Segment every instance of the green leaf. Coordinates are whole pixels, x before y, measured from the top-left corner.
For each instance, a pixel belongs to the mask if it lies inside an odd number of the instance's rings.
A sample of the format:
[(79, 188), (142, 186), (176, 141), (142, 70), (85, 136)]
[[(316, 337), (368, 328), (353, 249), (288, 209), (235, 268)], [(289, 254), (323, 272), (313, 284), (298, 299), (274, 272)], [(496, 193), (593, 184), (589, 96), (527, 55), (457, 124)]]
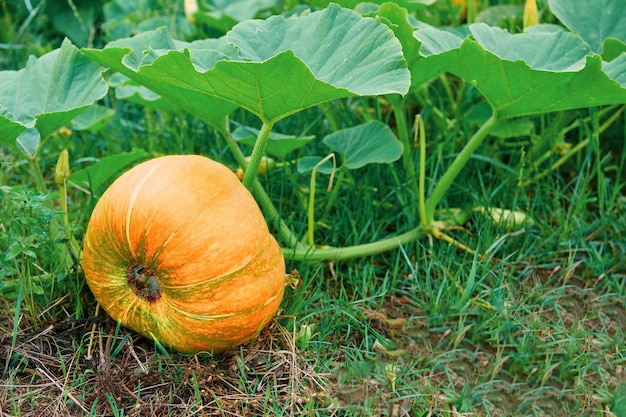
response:
[[(60, 127), (67, 124), (90, 105), (104, 96), (108, 88), (101, 74), (102, 69), (80, 54), (77, 48), (66, 39), (61, 47), (39, 58), (31, 57), (24, 68), (18, 71), (0, 71), (0, 110), (0, 131), (11, 134), (3, 139), (10, 142), (22, 133), (15, 125), (20, 124), (24, 129), (36, 128), (41, 137), (45, 137)], [(34, 140), (35, 136), (31, 131), (28, 135), (27, 145), (17, 144), (32, 157), (39, 147), (39, 140)]]
[[(410, 21), (407, 10), (395, 3), (384, 3), (379, 9), (377, 14), (393, 31), (396, 37), (400, 42), (402, 46), (403, 52), (409, 68), (412, 68), (416, 60), (420, 59), (419, 51), (420, 47), (420, 43), (413, 37), (413, 33), (416, 29)], [(435, 75), (428, 76), (415, 71), (411, 71), (411, 86), (421, 85), (423, 81), (430, 79)]]
[(74, 0), (74, 4), (64, 1), (52, 1), (47, 5), (46, 14), (50, 19), (54, 28), (59, 32), (68, 37), (76, 45), (83, 46), (87, 44), (94, 28), (94, 24), (97, 16), (100, 13), (101, 3), (97, 2), (83, 1)]
[[(315, 167), (324, 157), (314, 156), (307, 156), (301, 158), (298, 160), (297, 169), (299, 173), (304, 173), (311, 172)], [(329, 175), (333, 170), (333, 164), (331, 160), (328, 160), (323, 163), (317, 167), (317, 172)]]
[(548, 3), (551, 10), (565, 26), (583, 38), (595, 53), (602, 53), (605, 41), (609, 38), (616, 39), (626, 44), (626, 2), (622, 0), (549, 0)]
[(298, 59), (292, 51), (288, 50), (261, 63), (224, 61), (218, 62), (211, 74), (217, 82), (212, 93), (244, 108), (264, 120), (272, 123), (300, 110), (316, 105), (329, 100), (356, 95), (345, 90), (336, 88), (315, 78), (305, 63)]
[(120, 86), (115, 89), (115, 97), (118, 99), (124, 100), (147, 107), (173, 113), (181, 111), (180, 106), (177, 105), (169, 100), (165, 99), (144, 86), (129, 83), (124, 85)]
[(624, 52), (626, 52), (626, 43), (612, 38), (608, 38), (605, 42), (602, 54), (603, 59), (606, 61), (611, 61), (620, 55)]
[(126, 16), (134, 12), (133, 2), (126, 0), (114, 0), (104, 3), (103, 8), (104, 21), (101, 26), (101, 27), (108, 40), (113, 40), (131, 36), (133, 25), (130, 18)]
[(168, 16), (164, 15), (162, 16), (154, 16), (147, 19), (143, 19), (139, 21), (136, 28), (136, 32), (139, 33), (146, 31), (155, 30), (163, 26), (168, 27), (169, 32), (173, 34), (175, 38), (186, 39), (194, 35), (194, 29), (190, 22), (183, 16)]
[[(270, 155), (281, 159), (285, 159), (287, 154), (303, 147), (315, 139), (314, 135), (303, 136), (287, 135), (271, 132), (269, 136), (269, 140), (266, 149), (266, 153)], [(238, 127), (232, 134), (234, 140), (253, 147), (259, 134), (259, 130), (249, 127)]]
[(534, 123), (530, 120), (526, 118), (511, 120), (506, 119), (499, 122), (490, 130), (490, 135), (504, 139), (517, 137), (528, 136), (533, 132), (534, 127)]
[[(113, 0), (105, 2), (102, 7), (104, 18), (104, 22), (99, 26), (104, 32), (108, 40), (112, 40), (119, 39), (131, 36), (135, 34), (165, 26), (175, 39), (185, 39), (191, 37), (195, 30), (192, 24), (180, 13), (176, 15), (175, 10), (166, 10), (169, 8), (157, 6), (157, 2), (153, 1), (139, 0)], [(182, 8), (182, 1), (178, 7)]]
[[(567, 72), (578, 71), (584, 67), (586, 56), (591, 54), (589, 47), (580, 41), (577, 36), (562, 30), (557, 30), (541, 25), (534, 26), (532, 31), (527, 33), (514, 35), (503, 29), (492, 27), (485, 24), (475, 24), (470, 27), (471, 34), (483, 48), (505, 61), (524, 61), (531, 69), (558, 72)], [(543, 27), (548, 30), (542, 31)]]
[(25, 126), (16, 121), (15, 122), (15, 118), (7, 109), (0, 106), (0, 141), (1, 141), (9, 145), (13, 145), (13, 140), (17, 137), (25, 130)]
[(20, 134), (15, 140), (15, 143), (18, 148), (23, 151), (26, 155), (33, 156), (35, 155), (38, 149), (41, 142), (41, 136), (39, 132), (36, 128), (30, 127), (32, 128), (27, 128), (23, 131)]
[(238, 23), (244, 21), (255, 18), (260, 11), (266, 10), (276, 6), (278, 0), (214, 0), (207, 1), (202, 5), (209, 10), (201, 10), (193, 15), (196, 19), (209, 25), (225, 33)]
[[(227, 102), (211, 93), (213, 86), (201, 73), (213, 68), (216, 62), (231, 56), (236, 57), (236, 49), (226, 43), (224, 38), (187, 43), (174, 41), (164, 27), (154, 31), (145, 32), (130, 38), (121, 39), (110, 43), (102, 50), (92, 49), (83, 49), (83, 53), (91, 59), (115, 70), (199, 118), (220, 131), (224, 131), (224, 117), (237, 108), (236, 104)], [(196, 51), (192, 59), (190, 50)]]
[(109, 183), (113, 178), (120, 175), (124, 168), (135, 162), (139, 161), (148, 157), (148, 153), (140, 149), (134, 149), (133, 151), (104, 157), (94, 164), (82, 169), (74, 171), (69, 175), (69, 183), (82, 188), (86, 188), (97, 194), (101, 194), (103, 187)]
[(120, 73), (114, 73), (108, 80), (109, 86), (115, 88), (115, 95), (117, 99), (126, 100), (130, 102), (155, 109), (173, 113), (179, 113), (183, 111), (180, 106), (168, 99), (162, 97), (146, 87), (139, 85)]
[(165, 98), (169, 99), (219, 129), (223, 129), (223, 118), (239, 106), (245, 108), (267, 122), (274, 122), (300, 110), (331, 100), (358, 95), (374, 95), (392, 93), (404, 94), (408, 91), (410, 75), (402, 55), (401, 45), (386, 26), (373, 19), (365, 18), (351, 11), (332, 5), (328, 9), (291, 19), (276, 15), (264, 21), (256, 20), (240, 23), (225, 36), (230, 45), (223, 40), (209, 40), (222, 45), (193, 44), (175, 43), (165, 31), (147, 32), (135, 37), (110, 43), (103, 50), (85, 49), (84, 53), (97, 62), (113, 68)]
[(110, 108), (98, 105), (93, 105), (88, 108), (73, 120), (71, 124), (73, 130), (84, 130), (97, 131), (103, 128), (112, 118), (115, 114), (115, 110)]
[[(346, 8), (353, 9), (364, 3), (362, 0), (314, 0), (310, 2), (313, 7), (320, 8), (328, 7), (331, 3), (336, 3)], [(436, 0), (397, 0), (393, 2), (409, 11), (413, 11), (435, 3)], [(388, 2), (388, 0), (370, 0), (366, 3), (376, 4), (380, 5)]]
[(446, 71), (447, 62), (450, 58), (462, 44), (464, 39), (470, 34), (466, 26), (459, 28), (446, 28), (438, 29), (429, 26), (419, 30), (420, 37), (416, 36), (416, 28), (405, 13), (393, 9), (392, 5), (387, 8), (381, 8), (380, 16), (390, 20), (393, 30), (402, 43), (403, 49), (411, 74), (411, 89), (418, 89), (426, 82)]
[(476, 17), (476, 22), (482, 22), (492, 26), (503, 27), (507, 27), (516, 22), (521, 25), (523, 15), (524, 7), (515, 5), (502, 5), (491, 6), (481, 10)]
[(622, 103), (626, 102), (626, 90), (614, 79), (621, 69), (626, 71), (623, 62), (619, 61), (610, 66), (611, 74), (604, 72), (601, 56), (591, 53), (587, 45), (575, 35), (563, 30), (556, 30), (552, 27), (539, 27), (527, 33), (512, 35), (501, 29), (479, 23), (468, 26), (473, 39), (462, 39), (460, 35), (437, 29), (426, 29), (415, 31), (414, 36), (423, 44), (420, 53), (423, 59), (416, 61), (411, 70), (430, 72), (448, 71), (464, 79), (478, 89), (501, 118), (507, 118), (570, 109)]
[(22, 253), (24, 249), (22, 247), (17, 241), (13, 241), (9, 246), (8, 250), (4, 253), (4, 259), (7, 261), (11, 261), (21, 253)]
[(350, 169), (357, 169), (371, 163), (390, 163), (397, 160), (401, 157), (403, 150), (403, 146), (387, 125), (379, 121), (375, 120), (355, 127), (340, 130), (329, 135), (324, 138), (323, 142), (334, 151), (343, 155), (343, 165)]
[(312, 76), (339, 89), (344, 89), (358, 95), (377, 95), (391, 93), (405, 94), (408, 90), (409, 75), (400, 44), (388, 27), (371, 18), (363, 18), (353, 11), (341, 8), (334, 4), (324, 10), (294, 19), (286, 19), (281, 16), (273, 16), (264, 21), (254, 20), (241, 23), (226, 35), (240, 50), (242, 57), (255, 62), (263, 62), (289, 50), (309, 68)]
[(626, 53), (622, 53), (619, 57), (610, 62), (603, 62), (603, 69), (606, 74), (620, 84), (622, 88), (626, 89)]
[[(399, 159), (403, 152), (403, 146), (387, 125), (376, 120), (354, 127), (340, 130), (325, 137), (323, 141), (332, 151), (341, 154), (343, 158), (343, 167), (350, 169), (357, 169), (372, 163), (390, 163)], [(298, 171), (302, 173), (311, 171), (324, 157), (312, 156), (298, 159)], [(331, 161), (327, 161), (318, 168), (318, 172), (329, 174), (333, 171)]]
[(618, 417), (626, 417), (626, 385), (620, 385), (616, 390), (613, 396), (611, 407), (611, 412)]

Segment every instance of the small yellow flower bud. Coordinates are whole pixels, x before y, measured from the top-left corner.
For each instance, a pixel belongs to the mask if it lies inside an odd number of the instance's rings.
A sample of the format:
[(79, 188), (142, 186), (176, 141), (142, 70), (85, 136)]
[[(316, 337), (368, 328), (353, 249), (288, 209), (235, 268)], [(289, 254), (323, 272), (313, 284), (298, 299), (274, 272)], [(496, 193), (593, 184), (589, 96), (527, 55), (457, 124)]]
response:
[[(257, 172), (259, 174), (265, 173), (269, 169), (274, 166), (275, 162), (272, 158), (264, 156), (261, 159)], [(242, 167), (237, 167), (236, 174), (241, 181), (244, 177), (244, 171)], [(245, 158), (248, 163), (252, 158), (249, 156)]]
[(69, 137), (73, 134), (72, 130), (71, 130), (65, 126), (62, 127), (57, 130), (57, 132), (58, 134), (65, 137)]
[(69, 155), (67, 149), (65, 149), (60, 153), (55, 169), (55, 182), (59, 185), (65, 184), (70, 174)]
[(539, 23), (539, 19), (537, 5), (535, 0), (526, 0), (523, 16), (523, 25), (524, 29), (538, 24)]

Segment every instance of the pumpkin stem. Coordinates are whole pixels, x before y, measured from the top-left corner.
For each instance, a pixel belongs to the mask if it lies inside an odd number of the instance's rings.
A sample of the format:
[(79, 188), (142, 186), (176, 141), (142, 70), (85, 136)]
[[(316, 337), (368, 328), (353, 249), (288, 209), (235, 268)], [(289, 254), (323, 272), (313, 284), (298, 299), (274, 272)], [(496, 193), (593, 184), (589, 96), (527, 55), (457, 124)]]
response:
[(161, 289), (158, 280), (149, 268), (138, 263), (131, 263), (127, 268), (126, 274), (128, 283), (138, 297), (151, 303), (156, 302), (161, 296)]

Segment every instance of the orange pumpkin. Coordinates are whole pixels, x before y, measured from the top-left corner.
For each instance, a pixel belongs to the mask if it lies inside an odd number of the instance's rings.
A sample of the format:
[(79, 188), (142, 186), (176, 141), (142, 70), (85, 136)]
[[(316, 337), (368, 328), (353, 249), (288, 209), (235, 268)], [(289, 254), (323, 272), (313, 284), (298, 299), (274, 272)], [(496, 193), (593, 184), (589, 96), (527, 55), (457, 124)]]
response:
[(111, 185), (98, 202), (93, 212), (85, 235), (82, 264), (87, 282), (96, 299), (112, 318), (129, 328), (180, 352), (193, 353), (202, 351), (217, 352), (245, 343), (253, 339), (275, 314), (282, 300), (285, 278), (284, 258), (279, 246), (269, 230), (261, 212), (253, 197), (229, 168), (205, 157), (189, 155), (156, 158), (143, 163), (126, 172)]

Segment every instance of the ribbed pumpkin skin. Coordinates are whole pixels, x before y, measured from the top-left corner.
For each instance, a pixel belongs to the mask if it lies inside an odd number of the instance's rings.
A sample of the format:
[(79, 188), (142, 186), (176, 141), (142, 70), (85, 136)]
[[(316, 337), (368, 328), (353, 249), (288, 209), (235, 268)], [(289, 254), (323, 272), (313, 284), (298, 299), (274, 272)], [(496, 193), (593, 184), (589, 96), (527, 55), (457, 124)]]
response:
[(264, 327), (277, 311), (283, 296), (285, 275), (284, 259), (278, 244), (270, 233), (256, 202), (234, 174), (226, 167), (205, 157), (188, 155), (159, 157), (143, 163), (125, 173), (111, 185), (98, 202), (92, 214), (84, 240), (82, 265), (88, 284), (96, 299), (111, 317), (130, 329), (183, 353), (218, 352), (249, 341)]

